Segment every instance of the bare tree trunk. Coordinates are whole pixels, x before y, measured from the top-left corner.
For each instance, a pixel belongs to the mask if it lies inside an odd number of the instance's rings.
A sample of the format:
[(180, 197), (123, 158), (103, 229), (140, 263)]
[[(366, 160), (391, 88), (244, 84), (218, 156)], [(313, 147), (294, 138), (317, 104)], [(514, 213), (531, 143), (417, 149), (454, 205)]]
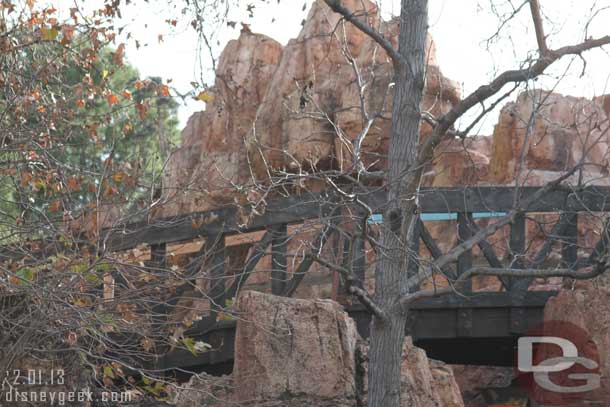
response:
[(381, 236), (382, 254), (379, 259), (375, 277), (375, 299), (387, 315), (386, 321), (375, 317), (371, 327), (371, 340), (369, 358), (369, 407), (397, 407), (401, 406), (400, 391), (400, 375), (401, 353), (404, 340), (405, 314), (398, 304), (398, 300), (406, 289), (408, 253), (408, 244), (413, 234), (415, 223), (416, 196), (420, 172), (415, 170), (420, 127), (420, 105), (425, 82), (425, 61), (427, 28), (427, 0), (402, 0), (400, 21), (399, 50), (401, 61), (395, 64), (395, 91), (393, 104), (392, 125), (388, 164), (388, 188), (389, 204), (385, 212)]

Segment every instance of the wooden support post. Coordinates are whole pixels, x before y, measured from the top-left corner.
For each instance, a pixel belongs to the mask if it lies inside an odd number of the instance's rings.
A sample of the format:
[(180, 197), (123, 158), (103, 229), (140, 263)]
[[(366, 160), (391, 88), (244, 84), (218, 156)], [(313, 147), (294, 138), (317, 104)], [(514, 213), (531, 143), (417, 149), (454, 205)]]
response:
[(352, 271), (357, 280), (356, 285), (361, 288), (363, 287), (365, 278), (366, 259), (365, 244), (364, 238), (362, 236), (358, 231), (357, 234), (353, 237), (352, 246), (352, 256), (351, 265)]
[[(515, 305), (510, 311), (510, 329), (512, 333), (519, 334), (525, 332), (526, 326), (526, 322), (525, 309), (521, 306), (528, 289), (531, 279), (527, 278), (510, 278), (510, 295)], [(511, 227), (509, 243), (511, 255), (511, 263), (510, 268), (517, 269), (521, 269), (525, 266), (522, 257), (525, 252), (526, 244), (526, 221), (524, 213), (518, 213), (515, 217)]]
[(211, 302), (211, 308), (213, 313), (217, 312), (219, 308), (225, 307), (225, 282), (226, 278), (225, 271), (225, 235), (221, 233), (219, 234), (211, 234), (207, 236), (205, 244), (206, 246), (206, 265), (205, 270), (209, 280), (209, 287), (208, 296)]
[[(473, 236), (471, 224), (473, 222), (471, 213), (458, 213), (458, 245)], [(472, 250), (468, 250), (458, 257), (457, 272), (457, 277), (461, 276), (463, 273), (472, 268)], [(469, 279), (462, 287), (461, 291), (468, 293), (472, 291), (472, 280)]]
[(272, 293), (275, 295), (280, 295), (284, 292), (287, 279), (287, 242), (288, 244), (287, 228), (287, 224), (280, 224), (269, 227), (269, 229), (272, 234), (272, 259), (271, 282)]
[(159, 243), (150, 245), (151, 256), (150, 260), (152, 268), (164, 269), (167, 265), (166, 254), (166, 243)]
[(578, 261), (578, 248), (577, 244), (578, 230), (578, 213), (571, 213), (567, 215), (567, 223), (564, 234), (562, 237), (562, 267), (571, 268), (571, 269), (575, 268)]
[[(517, 269), (522, 269), (524, 265), (522, 257), (525, 251), (526, 245), (526, 227), (525, 214), (519, 212), (515, 217), (511, 227), (509, 245), (511, 256), (511, 263), (510, 268)], [(529, 285), (529, 279), (519, 278), (511, 278), (511, 291), (514, 293), (518, 291), (526, 291), (528, 287), (525, 285)]]

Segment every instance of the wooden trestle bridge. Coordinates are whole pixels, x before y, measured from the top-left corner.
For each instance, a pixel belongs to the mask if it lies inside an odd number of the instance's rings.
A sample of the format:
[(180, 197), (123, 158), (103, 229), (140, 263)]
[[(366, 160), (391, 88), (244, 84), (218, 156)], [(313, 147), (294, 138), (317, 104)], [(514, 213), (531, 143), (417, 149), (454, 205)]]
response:
[[(144, 243), (151, 246), (151, 262), (161, 264), (165, 262), (166, 248), (169, 243), (206, 237), (199, 256), (206, 254), (207, 269), (214, 282), (207, 293), (213, 304), (225, 304), (225, 299), (235, 297), (268, 247), (272, 247), (272, 292), (277, 295), (291, 296), (302, 281), (313, 260), (305, 257), (288, 279), (286, 251), (287, 225), (316, 219), (325, 225), (314, 243), (315, 247), (322, 247), (333, 232), (338, 208), (346, 205), (344, 196), (340, 205), (333, 195), (322, 193), (286, 197), (269, 202), (262, 214), (253, 216), (244, 227), (239, 208), (230, 206), (204, 212), (183, 215), (166, 222), (131, 224), (109, 236), (108, 243), (113, 250), (129, 249)], [(412, 335), (416, 344), (425, 349), (430, 357), (451, 363), (497, 365), (511, 365), (517, 338), (542, 320), (544, 304), (556, 291), (528, 291), (532, 278), (504, 278), (502, 282), (503, 290), (496, 292), (468, 292), (424, 299), (414, 303), (408, 317), (407, 334)], [(422, 189), (418, 208), (421, 214), (457, 214), (458, 242), (470, 238), (477, 228), (472, 213), (498, 213), (507, 212), (517, 207), (519, 211), (510, 225), (509, 255), (503, 264), (488, 241), (483, 240), (478, 245), (486, 261), (495, 268), (518, 268), (525, 267), (525, 261), (518, 257), (526, 251), (526, 217), (530, 214), (558, 213), (559, 219), (529, 267), (540, 267), (555, 244), (561, 245), (562, 268), (582, 268), (604, 253), (608, 244), (607, 232), (602, 236), (587, 258), (578, 258), (577, 238), (579, 213), (610, 212), (610, 187), (588, 187), (578, 190), (565, 188), (548, 191), (541, 196), (537, 187), (473, 187)], [(195, 323), (185, 335), (210, 343), (214, 349), (196, 356), (185, 350), (176, 350), (158, 358), (156, 368), (161, 369), (195, 369), (211, 371), (228, 371), (232, 365), (235, 321), (218, 321), (213, 309), (211, 316)], [(253, 246), (240, 274), (229, 285), (225, 276), (225, 239), (228, 235), (265, 230), (261, 240)], [(383, 213), (386, 195), (382, 188), (372, 188), (354, 195), (374, 213)], [(356, 239), (352, 242), (351, 268), (359, 279), (364, 280), (365, 262), (364, 241)], [(422, 242), (434, 259), (444, 255), (421, 221), (418, 241), (411, 244), (416, 250)], [(355, 305), (346, 309), (357, 323), (358, 330), (363, 337), (367, 336), (370, 316), (363, 307)], [(460, 256), (456, 265), (457, 276), (472, 267), (473, 257), (471, 249)], [(202, 264), (196, 264), (186, 272), (193, 276)]]
[[(227, 298), (235, 297), (269, 247), (272, 247), (272, 293), (291, 297), (304, 278), (313, 261), (306, 256), (291, 273), (287, 273), (287, 225), (298, 224), (314, 219), (325, 225), (312, 245), (318, 248), (324, 246), (336, 226), (337, 211), (346, 208), (346, 196), (320, 193), (285, 197), (268, 202), (263, 213), (251, 217), (244, 227), (241, 208), (230, 206), (204, 212), (181, 215), (168, 220), (134, 223), (108, 232), (107, 245), (113, 251), (127, 250), (143, 244), (151, 246), (151, 265), (165, 265), (168, 244), (205, 238), (205, 243), (185, 272), (186, 277), (194, 280), (204, 261), (211, 283), (207, 293), (212, 303), (224, 305)], [(542, 320), (544, 304), (557, 293), (553, 291), (527, 291), (532, 278), (503, 278), (501, 292), (465, 291), (462, 296), (453, 294), (414, 302), (409, 313), (406, 333), (412, 335), (415, 343), (426, 350), (430, 357), (456, 364), (512, 365), (517, 338)], [(418, 211), (422, 214), (457, 214), (458, 242), (470, 238), (477, 229), (472, 213), (505, 213), (518, 207), (518, 212), (510, 226), (509, 255), (502, 262), (489, 241), (483, 240), (478, 245), (485, 260), (494, 268), (519, 268), (525, 267), (526, 239), (526, 217), (532, 214), (558, 214), (558, 220), (539, 252), (526, 264), (529, 268), (541, 266), (554, 245), (561, 245), (561, 260), (563, 268), (582, 268), (606, 251), (609, 241), (605, 232), (587, 257), (579, 259), (577, 241), (579, 213), (610, 212), (610, 187), (589, 187), (578, 189), (561, 188), (548, 191), (541, 195), (536, 187), (471, 187), (421, 189)], [(213, 307), (210, 316), (194, 323), (184, 335), (210, 343), (213, 349), (195, 356), (186, 350), (175, 350), (157, 358), (155, 368), (165, 370), (178, 369), (215, 372), (225, 372), (231, 369), (234, 349), (235, 321), (217, 320), (217, 308)], [(242, 270), (233, 280), (225, 278), (225, 239), (230, 235), (263, 230), (262, 238), (251, 248)], [(383, 213), (386, 195), (382, 187), (363, 190), (347, 197), (356, 198), (377, 214)], [(351, 251), (351, 269), (362, 282), (365, 269), (364, 240), (353, 239)], [(419, 240), (410, 243), (415, 250), (422, 242), (434, 259), (444, 254), (426, 229), (425, 222), (419, 223)], [(356, 322), (361, 336), (367, 337), (370, 316), (362, 306), (354, 305), (346, 309)], [(455, 268), (457, 276), (472, 267), (473, 255), (470, 249), (459, 257)], [(177, 303), (178, 299), (160, 305), (156, 312), (168, 314)], [(185, 287), (177, 292), (178, 297), (185, 291)]]

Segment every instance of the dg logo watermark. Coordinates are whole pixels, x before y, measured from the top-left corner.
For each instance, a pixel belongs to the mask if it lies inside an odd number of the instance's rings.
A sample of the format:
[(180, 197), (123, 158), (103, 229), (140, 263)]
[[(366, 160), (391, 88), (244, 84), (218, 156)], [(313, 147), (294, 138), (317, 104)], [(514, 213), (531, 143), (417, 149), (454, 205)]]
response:
[(532, 399), (544, 406), (566, 406), (591, 404), (595, 405), (601, 385), (600, 364), (597, 347), (585, 330), (573, 324), (563, 321), (547, 321), (529, 332), (524, 336), (518, 339), (516, 366), (518, 383), (525, 388)]

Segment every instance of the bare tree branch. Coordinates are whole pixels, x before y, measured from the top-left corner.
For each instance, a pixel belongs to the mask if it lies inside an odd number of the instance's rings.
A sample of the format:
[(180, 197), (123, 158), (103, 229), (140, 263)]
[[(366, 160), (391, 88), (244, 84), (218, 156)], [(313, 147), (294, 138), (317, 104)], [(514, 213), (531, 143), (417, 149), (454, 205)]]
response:
[(333, 11), (341, 15), (349, 22), (361, 31), (370, 37), (381, 46), (392, 60), (395, 66), (398, 65), (402, 65), (405, 61), (393, 46), (390, 41), (386, 39), (383, 35), (374, 29), (365, 22), (359, 19), (349, 10), (341, 4), (340, 0), (323, 0), (331, 9)]
[(548, 54), (548, 47), (546, 41), (546, 37), (544, 33), (544, 28), (542, 19), (541, 14), (539, 2), (538, 0), (530, 0), (529, 2), (533, 21), (535, 29), (537, 42), (539, 47), (540, 55), (544, 57)]
[(380, 308), (370, 296), (367, 291), (353, 284), (356, 280), (351, 271), (335, 264), (328, 262), (317, 256), (312, 254), (308, 254), (314, 261), (332, 270), (340, 273), (344, 278), (346, 282), (348, 292), (355, 295), (369, 311), (382, 320), (387, 320), (387, 315), (385, 311)]

